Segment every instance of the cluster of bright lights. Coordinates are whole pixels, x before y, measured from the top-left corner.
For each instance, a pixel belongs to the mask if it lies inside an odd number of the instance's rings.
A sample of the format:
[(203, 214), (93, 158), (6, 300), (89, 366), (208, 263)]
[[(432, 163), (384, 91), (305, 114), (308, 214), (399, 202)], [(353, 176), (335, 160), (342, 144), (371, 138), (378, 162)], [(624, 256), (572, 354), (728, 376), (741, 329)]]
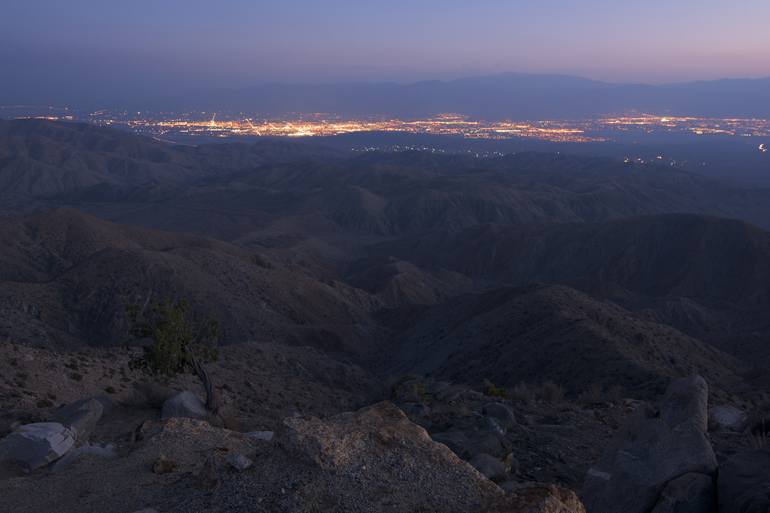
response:
[[(588, 137), (582, 128), (573, 126), (561, 121), (518, 122), (506, 121), (487, 122), (473, 121), (458, 115), (442, 115), (434, 118), (419, 120), (379, 119), (348, 120), (331, 117), (310, 116), (298, 119), (272, 120), (247, 117), (235, 119), (199, 119), (178, 117), (165, 119), (142, 118), (123, 121), (134, 130), (148, 132), (161, 136), (172, 133), (221, 137), (240, 136), (303, 137), (331, 136), (361, 132), (398, 132), (458, 136), (483, 139), (506, 139), (516, 137), (523, 137), (562, 142), (585, 142), (603, 140), (599, 137)], [(100, 116), (93, 116), (95, 122), (108, 125), (120, 123), (118, 119)]]
[[(477, 139), (502, 139), (525, 138), (554, 142), (576, 143), (609, 141), (628, 135), (662, 133), (701, 136), (770, 137), (770, 120), (743, 118), (711, 118), (664, 116), (642, 114), (614, 116), (582, 120), (498, 121), (473, 120), (459, 114), (445, 114), (426, 119), (409, 120), (385, 118), (345, 119), (335, 115), (316, 113), (269, 119), (249, 116), (231, 116), (200, 112), (176, 113), (118, 112), (102, 110), (89, 113), (80, 119), (96, 124), (126, 126), (137, 132), (149, 134), (159, 138), (165, 137), (184, 136), (227, 138), (234, 137), (308, 137), (331, 136), (363, 132), (398, 132), (418, 134), (444, 135)], [(48, 107), (44, 114), (30, 117), (53, 119), (77, 120), (67, 108), (55, 113), (55, 107)], [(761, 153), (767, 153), (766, 143), (758, 147)]]
[(604, 118), (597, 120), (598, 124), (606, 126), (618, 131), (625, 131), (640, 130), (646, 133), (651, 133), (662, 130), (670, 132), (688, 132), (695, 135), (719, 135), (748, 137), (757, 136), (770, 136), (770, 120), (764, 119), (742, 118), (714, 118), (680, 117), (643, 115), (641, 116), (625, 116)]

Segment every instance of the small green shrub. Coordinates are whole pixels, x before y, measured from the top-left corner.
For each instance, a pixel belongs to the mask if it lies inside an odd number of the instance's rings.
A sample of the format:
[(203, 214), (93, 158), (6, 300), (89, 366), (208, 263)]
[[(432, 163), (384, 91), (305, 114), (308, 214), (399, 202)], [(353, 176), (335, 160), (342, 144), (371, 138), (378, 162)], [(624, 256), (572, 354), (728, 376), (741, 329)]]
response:
[(494, 383), (485, 378), (484, 383), (483, 393), (489, 397), (508, 398), (508, 390), (502, 387), (497, 387)]
[(214, 319), (205, 319), (198, 322), (194, 321), (188, 313), (189, 305), (185, 300), (166, 300), (154, 304), (149, 309), (141, 308), (137, 305), (129, 305), (126, 309), (131, 336), (141, 340), (149, 340), (149, 344), (144, 346), (142, 355), (129, 361), (129, 367), (133, 370), (139, 370), (148, 374), (172, 377), (178, 374), (192, 373), (200, 379), (206, 392), (206, 404), (210, 411), (215, 412), (219, 408), (213, 384), (203, 364), (218, 359), (218, 352), (216, 346), (219, 336), (219, 323)]

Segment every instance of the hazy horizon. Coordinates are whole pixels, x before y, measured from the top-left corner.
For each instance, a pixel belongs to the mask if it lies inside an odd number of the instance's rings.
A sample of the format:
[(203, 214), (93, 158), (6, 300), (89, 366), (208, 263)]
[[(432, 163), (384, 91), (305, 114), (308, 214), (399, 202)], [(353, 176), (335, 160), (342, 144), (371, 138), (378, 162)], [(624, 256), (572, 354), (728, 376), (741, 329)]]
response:
[(218, 88), (239, 88), (268, 83), (411, 82), (515, 72), (537, 74), (561, 74), (617, 83), (666, 83), (725, 78), (754, 78), (770, 76), (770, 60), (765, 58), (765, 49), (770, 48), (770, 33), (763, 28), (770, 17), (770, 4), (757, 0), (744, 1), (738, 6), (714, 0), (704, 1), (615, 3), (607, 0), (519, 2), (515, 5), (495, 0), (470, 3), (430, 0), (408, 3), (402, 0), (379, 5), (341, 0), (320, 3), (307, 0), (255, 2), (236, 0), (220, 3), (174, 0), (161, 3), (142, 0), (119, 5), (91, 0), (75, 0), (64, 3), (49, 0), (9, 1), (0, 22), (0, 70), (13, 79), (0, 86), (0, 95), (9, 100), (42, 97), (54, 86), (59, 97), (100, 94), (107, 90), (113, 95), (150, 95)]

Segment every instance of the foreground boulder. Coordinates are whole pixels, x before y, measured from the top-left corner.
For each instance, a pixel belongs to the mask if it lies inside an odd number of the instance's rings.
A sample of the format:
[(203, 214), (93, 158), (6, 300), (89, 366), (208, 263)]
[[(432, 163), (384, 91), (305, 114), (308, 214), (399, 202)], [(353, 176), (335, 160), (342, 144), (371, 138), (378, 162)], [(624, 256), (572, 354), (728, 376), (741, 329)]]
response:
[(69, 428), (75, 433), (77, 443), (83, 443), (87, 442), (98, 422), (101, 418), (105, 410), (103, 402), (94, 398), (80, 400), (65, 406), (55, 411), (52, 420)]
[(765, 513), (770, 511), (770, 447), (736, 454), (721, 466), (718, 479), (719, 513)]
[(0, 441), (0, 466), (8, 468), (18, 468), (28, 472), (42, 467), (64, 456), (75, 445), (75, 435), (72, 430), (59, 423), (48, 422), (31, 424), (23, 426)]
[(652, 513), (716, 513), (716, 488), (712, 477), (703, 474), (689, 473), (670, 481), (664, 489)]
[(183, 418), (204, 419), (208, 417), (209, 413), (204, 404), (198, 396), (189, 391), (183, 391), (168, 399), (164, 402), (161, 415), (162, 419), (179, 418)]
[(494, 403), (488, 403), (484, 405), (482, 411), (485, 416), (496, 419), (499, 424), (506, 430), (511, 428), (517, 425), (516, 417), (511, 407), (502, 403), (492, 402)]
[(505, 465), (502, 461), (490, 455), (481, 453), (475, 456), (469, 460), (469, 463), (480, 472), (488, 478), (494, 480), (505, 478), (507, 473)]
[[(356, 412), (346, 413), (324, 420), (311, 417), (293, 417), (285, 420), (289, 447), (309, 458), (323, 471), (324, 480), (331, 476), (345, 476), (345, 480), (354, 480), (361, 484), (357, 493), (366, 498), (367, 505), (360, 505), (362, 511), (441, 511), (445, 513), (477, 511), (492, 499), (502, 495), (502, 490), (457, 456), (444, 445), (434, 442), (423, 428), (411, 422), (402, 411), (389, 402), (383, 402)], [(384, 493), (397, 489), (398, 493)]]
[(486, 509), (483, 513), (586, 513), (586, 509), (574, 492), (558, 486), (533, 483), (518, 486), (509, 491), (507, 495), (499, 499)]
[(672, 382), (659, 408), (638, 412), (620, 432), (600, 462), (588, 472), (582, 495), (587, 509), (592, 513), (648, 513), (655, 507), (668, 483), (681, 476), (692, 473), (705, 475), (709, 480), (717, 469), (717, 461), (707, 435), (708, 411), (708, 386), (701, 376), (693, 376)]

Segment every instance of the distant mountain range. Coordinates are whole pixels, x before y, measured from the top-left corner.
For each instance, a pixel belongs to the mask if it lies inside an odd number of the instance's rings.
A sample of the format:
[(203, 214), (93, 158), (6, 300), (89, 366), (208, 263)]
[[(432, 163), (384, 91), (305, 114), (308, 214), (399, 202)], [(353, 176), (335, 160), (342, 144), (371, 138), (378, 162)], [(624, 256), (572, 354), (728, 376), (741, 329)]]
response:
[(770, 118), (770, 78), (748, 79), (727, 79), (654, 85), (610, 83), (566, 75), (505, 73), (452, 80), (433, 80), (410, 83), (382, 82), (352, 82), (317, 84), (303, 83), (266, 83), (244, 88), (227, 88), (194, 91), (190, 86), (171, 92), (121, 92), (115, 88), (108, 92), (95, 86), (72, 89), (47, 88), (36, 93), (14, 89), (13, 83), (0, 84), (0, 105), (27, 104), (64, 104), (85, 109), (126, 108), (131, 110), (188, 111), (225, 111), (278, 116), (299, 113), (332, 113), (344, 116), (390, 116), (408, 119), (429, 117), (441, 113), (458, 113), (481, 119), (559, 119), (582, 118), (633, 111), (686, 116), (741, 117)]
[(616, 84), (563, 75), (543, 75), (508, 73), (446, 81), (425, 81), (408, 84), (390, 83), (291, 84), (273, 83), (237, 90), (212, 91), (192, 97), (170, 98), (158, 102), (158, 108), (174, 104), (178, 107), (218, 109), (277, 115), (321, 112), (352, 116), (384, 115), (405, 118), (415, 118), (450, 112), (483, 119), (558, 119), (591, 117), (611, 113), (634, 111), (676, 115), (727, 117), (770, 117), (770, 79), (729, 79), (660, 85)]

